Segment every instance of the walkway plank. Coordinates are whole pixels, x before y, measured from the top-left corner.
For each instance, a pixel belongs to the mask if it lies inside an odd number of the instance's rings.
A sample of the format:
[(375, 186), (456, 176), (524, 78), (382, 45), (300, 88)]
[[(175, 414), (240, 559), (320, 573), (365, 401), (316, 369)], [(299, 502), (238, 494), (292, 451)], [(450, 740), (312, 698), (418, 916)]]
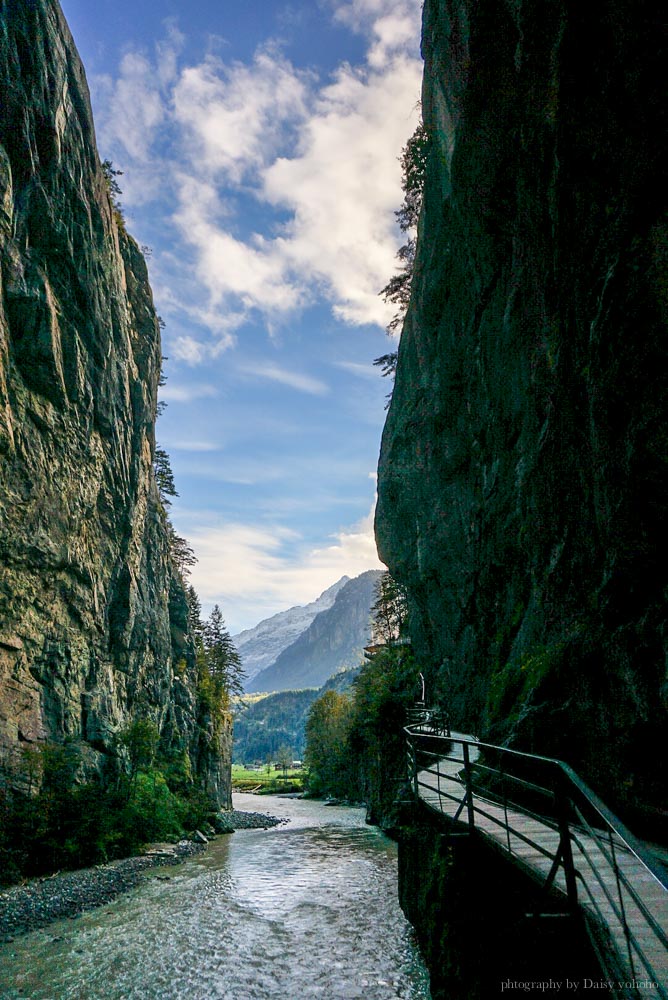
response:
[[(632, 965), (622, 923), (614, 911), (620, 909), (619, 890), (614, 873), (597, 841), (584, 831), (578, 831), (571, 841), (578, 888), (578, 901), (596, 921), (596, 909), (607, 926), (621, 965), (630, 979), (659, 981), (659, 989), (639, 991), (639, 995), (668, 996), (668, 953), (654, 934), (628, 890), (622, 886), (621, 895), (628, 925), (646, 959), (632, 952)], [(509, 851), (506, 816), (510, 827), (510, 854), (546, 879), (552, 865), (551, 859), (540, 853), (539, 847), (554, 856), (558, 852), (560, 838), (558, 828), (525, 813), (517, 806), (508, 807), (507, 812), (501, 805), (475, 792), (474, 796), (475, 828)], [(465, 826), (468, 822), (467, 807), (461, 808), (465, 790), (462, 759), (456, 757), (457, 743), (450, 753), (434, 762), (433, 767), (438, 766), (439, 776), (428, 770), (418, 772), (418, 794), (427, 805), (453, 820), (459, 810), (458, 822)], [(634, 854), (620, 840), (614, 845), (618, 866), (634, 891), (660, 927), (668, 929), (668, 892)], [(553, 884), (566, 895), (565, 870), (560, 866)], [(474, 742), (470, 736), (454, 733), (451, 738)], [(477, 761), (479, 753), (471, 747), (471, 765)], [(593, 871), (587, 855), (602, 878), (604, 888)], [(447, 791), (454, 799), (439, 793), (439, 784), (442, 791)], [(534, 842), (528, 845), (518, 833)], [(480, 808), (489, 815), (481, 815)]]

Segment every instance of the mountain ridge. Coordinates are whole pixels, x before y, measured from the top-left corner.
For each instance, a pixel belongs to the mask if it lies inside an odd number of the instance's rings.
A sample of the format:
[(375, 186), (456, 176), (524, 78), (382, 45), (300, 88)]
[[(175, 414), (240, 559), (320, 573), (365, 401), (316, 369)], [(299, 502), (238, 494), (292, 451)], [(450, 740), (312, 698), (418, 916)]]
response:
[(283, 650), (289, 646), (307, 629), (318, 614), (332, 606), (340, 589), (351, 579), (345, 575), (324, 591), (313, 601), (305, 605), (296, 605), (259, 622), (256, 626), (233, 635), (232, 639), (241, 658), (247, 683), (263, 670), (274, 662)]
[(363, 647), (368, 643), (371, 630), (371, 607), (375, 599), (376, 585), (383, 572), (379, 570), (368, 570), (341, 587), (331, 607), (318, 614), (309, 626), (292, 644), (282, 651), (274, 662), (255, 676), (246, 686), (247, 692), (288, 690), (309, 687), (319, 687), (340, 670), (356, 666), (362, 657)]

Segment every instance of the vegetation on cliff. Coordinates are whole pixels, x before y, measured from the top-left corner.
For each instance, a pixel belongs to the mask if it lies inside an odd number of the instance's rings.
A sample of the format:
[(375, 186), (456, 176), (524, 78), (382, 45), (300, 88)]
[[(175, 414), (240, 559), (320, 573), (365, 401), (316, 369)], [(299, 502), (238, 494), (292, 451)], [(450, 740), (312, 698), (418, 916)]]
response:
[(307, 719), (305, 761), (308, 768), (308, 788), (314, 794), (367, 802), (368, 820), (389, 828), (393, 823), (395, 798), (405, 775), (405, 752), (403, 736), (407, 708), (411, 706), (419, 694), (419, 669), (405, 640), (406, 618), (405, 594), (387, 572), (378, 581), (374, 613), (373, 644), (369, 649), (369, 657), (361, 666), (347, 692), (327, 691), (313, 703)]
[[(400, 334), (409, 304), (414, 271), (417, 236), (430, 143), (429, 136), (424, 124), (420, 122), (404, 148), (400, 158), (402, 169), (402, 188), (404, 192), (404, 200), (400, 209), (395, 213), (402, 233), (407, 235), (406, 242), (399, 248), (397, 255), (400, 265), (398, 272), (393, 276), (379, 294), (387, 301), (398, 307), (387, 328), (389, 335)], [(398, 352), (394, 350), (375, 359), (373, 364), (379, 367), (383, 376), (394, 378), (396, 371)], [(391, 392), (387, 397), (389, 406)]]

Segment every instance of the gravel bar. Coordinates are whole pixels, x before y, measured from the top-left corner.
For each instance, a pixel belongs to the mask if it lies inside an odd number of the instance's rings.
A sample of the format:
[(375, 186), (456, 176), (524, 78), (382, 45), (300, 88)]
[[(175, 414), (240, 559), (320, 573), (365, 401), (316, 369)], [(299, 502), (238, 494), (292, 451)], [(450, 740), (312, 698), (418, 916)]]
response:
[(56, 920), (64, 918), (74, 919), (84, 912), (109, 902), (122, 893), (137, 886), (142, 880), (142, 871), (159, 866), (173, 865), (205, 849), (205, 845), (185, 840), (173, 845), (161, 845), (143, 855), (119, 860), (87, 869), (60, 873), (12, 887), (0, 893), (0, 941), (11, 941), (17, 935), (43, 927)]
[[(206, 839), (200, 835), (202, 842), (183, 840), (176, 844), (158, 844), (142, 855), (119, 860), (87, 869), (60, 873), (44, 878), (32, 880), (0, 892), (0, 942), (11, 942), (16, 936), (45, 926), (54, 921), (65, 918), (75, 919), (84, 912), (111, 901), (122, 893), (140, 885), (145, 870), (161, 866), (174, 865), (206, 849)], [(231, 810), (217, 814), (214, 824), (217, 833), (228, 833), (243, 829), (266, 829), (287, 821), (269, 815)]]
[(230, 833), (237, 830), (252, 829), (266, 829), (286, 823), (288, 819), (280, 819), (271, 815), (254, 812), (246, 812), (235, 810), (231, 810), (218, 813), (213, 824), (217, 833)]

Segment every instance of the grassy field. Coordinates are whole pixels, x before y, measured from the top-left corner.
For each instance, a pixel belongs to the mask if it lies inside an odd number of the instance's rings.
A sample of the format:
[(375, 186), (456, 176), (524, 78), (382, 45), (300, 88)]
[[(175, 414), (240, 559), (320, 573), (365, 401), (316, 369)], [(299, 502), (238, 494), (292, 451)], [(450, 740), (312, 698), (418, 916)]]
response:
[(232, 789), (239, 791), (253, 791), (257, 790), (258, 794), (269, 794), (288, 791), (302, 791), (305, 774), (304, 769), (288, 769), (284, 778), (283, 771), (268, 770), (264, 767), (260, 771), (247, 769), (240, 765), (232, 765)]

